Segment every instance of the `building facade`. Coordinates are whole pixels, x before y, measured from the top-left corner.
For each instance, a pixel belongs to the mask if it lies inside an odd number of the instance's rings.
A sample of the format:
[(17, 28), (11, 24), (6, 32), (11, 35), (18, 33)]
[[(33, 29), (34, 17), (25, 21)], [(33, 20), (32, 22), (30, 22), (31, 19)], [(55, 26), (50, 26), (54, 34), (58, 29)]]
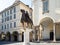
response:
[[(41, 40), (51, 40), (55, 42), (55, 41), (60, 39), (60, 0), (34, 0), (32, 1), (33, 5), (33, 23), (35, 27), (36, 31), (34, 35), (36, 35), (32, 37), (34, 37), (34, 40), (40, 41)], [(36, 36), (37, 35), (37, 38)]]
[[(29, 36), (30, 41), (42, 41), (40, 40), (52, 41), (56, 42), (56, 40), (60, 40), (60, 0), (34, 0), (32, 1), (33, 5), (33, 16), (32, 13), (32, 9), (27, 5), (26, 5), (18, 0), (16, 0), (13, 4), (13, 5), (7, 8), (1, 12), (0, 13), (1, 18), (2, 16), (1, 20), (2, 18), (0, 25), (1, 25), (0, 28), (1, 26), (0, 33), (0, 40), (5, 40), (18, 41), (24, 41), (24, 31), (22, 30), (24, 30), (23, 26), (21, 22), (21, 19), (22, 15), (21, 10), (26, 10), (23, 12), (26, 12), (27, 11), (29, 15), (29, 16), (33, 21), (33, 29), (30, 33), (30, 38)], [(31, 28), (31, 23), (29, 26), (28, 24), (28, 28), (32, 29)]]
[[(25, 13), (27, 11), (29, 15), (29, 16), (32, 20), (32, 9), (27, 5), (26, 5), (22, 2), (18, 0), (16, 0), (12, 5), (0, 12), (1, 19), (0, 24), (1, 29), (0, 30), (0, 40), (14, 41), (23, 41), (24, 37), (24, 31), (22, 30), (23, 28), (21, 21), (21, 19), (22, 15), (21, 10), (25, 10)], [(32, 28), (30, 26), (27, 27)]]

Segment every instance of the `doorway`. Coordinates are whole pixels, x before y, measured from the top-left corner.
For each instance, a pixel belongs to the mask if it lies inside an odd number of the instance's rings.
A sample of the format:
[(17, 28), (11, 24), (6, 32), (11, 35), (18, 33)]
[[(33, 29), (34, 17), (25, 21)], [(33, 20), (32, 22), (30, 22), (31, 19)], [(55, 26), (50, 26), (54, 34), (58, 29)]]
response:
[(53, 40), (54, 35), (53, 31), (51, 32), (50, 33), (50, 40)]
[(11, 41), (11, 36), (10, 32), (7, 32), (6, 37), (7, 35), (7, 40), (10, 41)]
[(16, 31), (12, 33), (14, 34), (13, 35), (14, 41), (18, 41), (18, 32)]

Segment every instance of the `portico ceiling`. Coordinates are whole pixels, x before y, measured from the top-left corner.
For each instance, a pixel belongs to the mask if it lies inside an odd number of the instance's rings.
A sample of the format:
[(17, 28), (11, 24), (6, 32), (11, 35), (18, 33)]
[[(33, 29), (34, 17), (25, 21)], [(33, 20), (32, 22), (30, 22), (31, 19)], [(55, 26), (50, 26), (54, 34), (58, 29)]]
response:
[(40, 24), (45, 25), (43, 26), (48, 26), (49, 24), (53, 24), (53, 20), (49, 18), (45, 18), (41, 20)]

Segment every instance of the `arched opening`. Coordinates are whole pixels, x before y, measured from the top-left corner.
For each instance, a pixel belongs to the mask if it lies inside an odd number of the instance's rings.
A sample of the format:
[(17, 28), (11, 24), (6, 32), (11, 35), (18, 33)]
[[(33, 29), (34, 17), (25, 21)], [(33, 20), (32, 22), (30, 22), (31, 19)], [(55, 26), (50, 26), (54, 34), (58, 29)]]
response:
[(56, 41), (60, 41), (60, 22), (57, 22), (56, 25), (56, 29), (55, 27), (56, 31)]
[(50, 33), (50, 40), (53, 40), (54, 34), (52, 30)]
[(53, 30), (53, 23), (54, 23), (52, 19), (48, 17), (43, 18), (40, 22), (40, 39), (48, 41), (46, 40), (53, 40), (54, 36), (53, 38), (54, 35)]
[(1, 32), (1, 40), (4, 41), (5, 41), (6, 37), (5, 33), (3, 32)]
[(14, 40), (12, 41), (18, 41), (18, 37), (19, 35), (17, 31), (14, 31), (13, 34), (13, 38)]
[(24, 42), (24, 32), (22, 32), (22, 42)]
[(6, 39), (7, 41), (11, 41), (11, 36), (10, 32), (7, 32), (6, 35)]

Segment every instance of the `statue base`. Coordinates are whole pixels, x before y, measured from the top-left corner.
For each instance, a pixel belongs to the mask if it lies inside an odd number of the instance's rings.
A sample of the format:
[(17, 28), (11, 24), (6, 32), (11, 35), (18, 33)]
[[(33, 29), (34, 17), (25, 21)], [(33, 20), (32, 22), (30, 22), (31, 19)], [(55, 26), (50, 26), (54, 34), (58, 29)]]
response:
[(30, 45), (29, 40), (29, 32), (33, 31), (31, 30), (33, 29), (26, 29), (24, 33), (24, 41), (23, 45)]
[(24, 42), (23, 45), (30, 45), (30, 43), (28, 42)]

